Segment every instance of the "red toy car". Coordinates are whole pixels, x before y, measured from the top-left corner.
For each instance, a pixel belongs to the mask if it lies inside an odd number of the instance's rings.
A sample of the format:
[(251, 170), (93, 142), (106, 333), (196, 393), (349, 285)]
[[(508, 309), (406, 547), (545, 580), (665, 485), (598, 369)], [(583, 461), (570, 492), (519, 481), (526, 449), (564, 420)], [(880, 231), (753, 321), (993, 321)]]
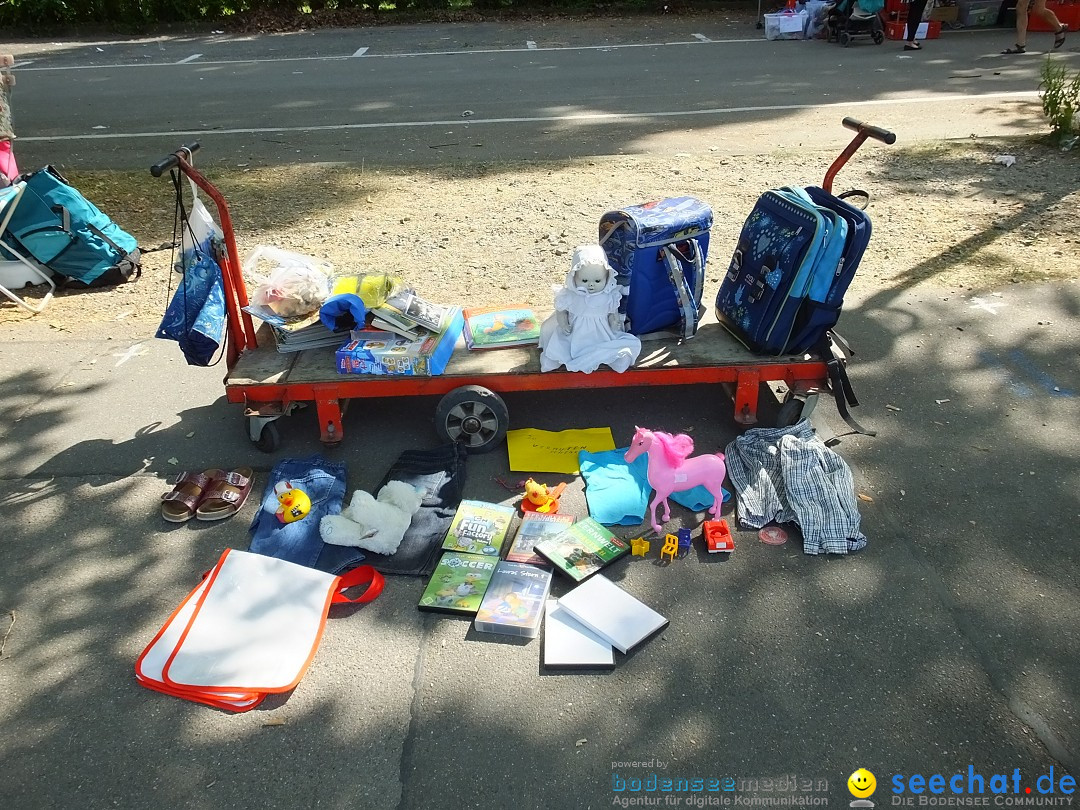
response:
[(703, 534), (708, 552), (713, 553), (734, 551), (734, 542), (726, 520), (722, 519), (715, 521), (705, 521), (703, 525)]

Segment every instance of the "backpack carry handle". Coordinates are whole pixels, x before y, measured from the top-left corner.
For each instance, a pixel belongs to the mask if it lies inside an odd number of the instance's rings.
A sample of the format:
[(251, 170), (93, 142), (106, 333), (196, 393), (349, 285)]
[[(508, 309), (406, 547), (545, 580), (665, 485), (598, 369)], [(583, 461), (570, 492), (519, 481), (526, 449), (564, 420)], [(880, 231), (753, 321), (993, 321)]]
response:
[(174, 153), (152, 165), (150, 169), (151, 175), (156, 178), (161, 176), (167, 171), (178, 166), (178, 153), (183, 152), (187, 152), (189, 157), (200, 148), (200, 143), (196, 141), (182, 147)]

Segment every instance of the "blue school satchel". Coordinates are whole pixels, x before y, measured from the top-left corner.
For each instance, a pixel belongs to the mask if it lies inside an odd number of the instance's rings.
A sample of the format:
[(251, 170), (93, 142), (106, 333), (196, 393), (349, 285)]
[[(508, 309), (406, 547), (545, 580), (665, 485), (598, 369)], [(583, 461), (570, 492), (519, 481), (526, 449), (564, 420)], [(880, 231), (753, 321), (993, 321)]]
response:
[[(817, 204), (805, 190), (794, 186), (768, 191), (760, 198), (744, 224), (736, 249), (717, 296), (716, 311), (718, 321), (750, 349), (761, 354), (779, 355), (794, 352), (792, 340), (806, 300), (825, 302), (838, 272), (842, 270), (849, 229), (848, 220), (829, 207)], [(804, 323), (797, 336), (802, 343), (809, 337)]]
[(710, 233), (713, 217), (709, 205), (695, 198), (684, 196), (660, 200), (606, 213), (600, 220), (599, 238), (624, 294), (621, 310), (626, 318), (629, 332), (639, 336), (663, 330), (672, 330), (685, 339), (695, 334), (703, 309), (701, 300)]
[(141, 276), (140, 252), (135, 238), (122, 229), (75, 188), (51, 165), (24, 177), (25, 191), (5, 232), (29, 255), (58, 275), (87, 286), (103, 286), (117, 284)]

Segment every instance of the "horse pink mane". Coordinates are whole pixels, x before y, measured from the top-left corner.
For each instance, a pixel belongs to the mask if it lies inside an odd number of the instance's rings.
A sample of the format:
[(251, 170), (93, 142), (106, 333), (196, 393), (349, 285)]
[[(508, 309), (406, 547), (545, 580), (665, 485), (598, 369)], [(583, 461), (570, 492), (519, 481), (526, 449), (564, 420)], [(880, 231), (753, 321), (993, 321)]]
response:
[(668, 466), (672, 468), (679, 468), (694, 450), (693, 440), (685, 434), (675, 435), (655, 430), (652, 435), (661, 448)]

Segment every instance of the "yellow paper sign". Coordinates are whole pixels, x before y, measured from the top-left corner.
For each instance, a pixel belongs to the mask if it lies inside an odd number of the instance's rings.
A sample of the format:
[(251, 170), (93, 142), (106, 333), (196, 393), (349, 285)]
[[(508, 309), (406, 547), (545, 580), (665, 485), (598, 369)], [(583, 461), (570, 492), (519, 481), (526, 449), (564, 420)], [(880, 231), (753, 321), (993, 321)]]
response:
[(536, 429), (521, 429), (508, 431), (507, 438), (510, 470), (515, 471), (564, 473), (574, 474), (579, 472), (578, 455), (580, 451), (599, 452), (616, 449), (610, 427), (599, 428), (573, 429), (555, 432)]

